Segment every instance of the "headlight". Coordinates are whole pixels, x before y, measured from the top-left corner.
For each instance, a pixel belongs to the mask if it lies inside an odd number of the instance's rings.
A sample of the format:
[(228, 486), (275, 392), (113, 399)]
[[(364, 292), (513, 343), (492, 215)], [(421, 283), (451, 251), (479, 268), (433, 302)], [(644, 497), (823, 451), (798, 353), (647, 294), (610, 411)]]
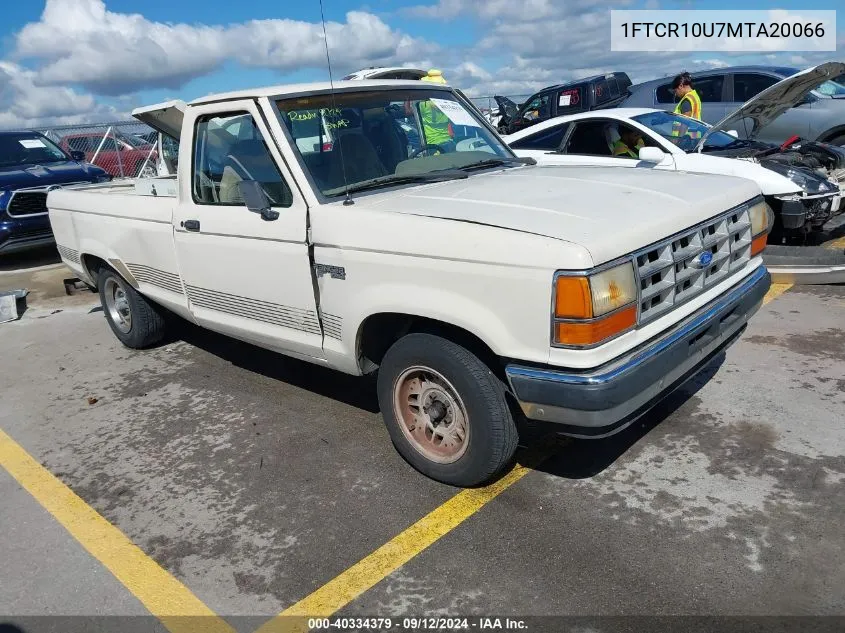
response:
[(833, 190), (833, 188), (826, 178), (820, 176), (807, 169), (798, 168), (775, 161), (766, 161), (765, 167), (782, 175), (787, 178), (800, 187), (805, 193), (813, 195), (826, 193)]
[(552, 343), (559, 346), (591, 347), (630, 329), (636, 325), (637, 311), (637, 288), (632, 262), (625, 263), (590, 275), (570, 275), (559, 272), (555, 278), (553, 306), (554, 304)]
[(751, 225), (752, 238), (751, 253), (752, 257), (760, 253), (766, 248), (767, 236), (772, 227), (774, 219), (774, 214), (771, 208), (766, 202), (761, 200), (753, 205), (749, 209), (749, 214)]

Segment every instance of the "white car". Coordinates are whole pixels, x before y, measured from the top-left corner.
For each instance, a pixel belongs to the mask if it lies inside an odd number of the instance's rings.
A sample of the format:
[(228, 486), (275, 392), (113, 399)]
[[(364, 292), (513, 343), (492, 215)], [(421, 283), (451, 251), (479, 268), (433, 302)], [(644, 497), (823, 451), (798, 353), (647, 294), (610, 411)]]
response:
[[(651, 168), (661, 170), (730, 175), (751, 179), (758, 184), (777, 217), (770, 243), (802, 244), (810, 231), (817, 231), (833, 217), (845, 211), (841, 189), (845, 182), (845, 148), (816, 142), (797, 140), (787, 147), (753, 141), (758, 129), (800, 101), (814, 88), (845, 68), (845, 63), (828, 63), (799, 73), (766, 89), (713, 127), (693, 119), (656, 109), (622, 108), (599, 110), (555, 118), (503, 137), (518, 156), (532, 157), (544, 165), (588, 165)], [(614, 143), (620, 139), (620, 134), (635, 131), (641, 136), (644, 146), (635, 158), (627, 155), (613, 156)], [(732, 126), (751, 125), (749, 139), (739, 139)]]
[[(769, 287), (771, 278), (761, 258), (773, 217), (754, 182), (731, 177), (613, 169), (540, 167), (516, 157), (471, 105), (450, 87), (389, 80), (279, 86), (204, 97), (188, 104), (172, 103), (135, 110), (135, 117), (182, 141), (176, 177), (48, 192), (49, 217), (62, 258), (75, 274), (99, 291), (107, 322), (122, 344), (141, 349), (163, 340), (171, 313), (225, 335), (352, 375), (376, 373), (379, 402), (392, 442), (411, 465), (437, 480), (463, 486), (484, 482), (505, 467), (515, 451), (520, 416), (559, 424), (560, 433), (601, 437), (626, 427), (739, 338)], [(410, 150), (396, 130), (393, 104), (413, 113), (436, 105), (457, 128), (475, 130), (452, 151)], [(329, 152), (304, 151), (296, 135), (313, 133), (290, 118), (305, 109), (333, 117), (353, 110), (363, 124), (342, 128)]]

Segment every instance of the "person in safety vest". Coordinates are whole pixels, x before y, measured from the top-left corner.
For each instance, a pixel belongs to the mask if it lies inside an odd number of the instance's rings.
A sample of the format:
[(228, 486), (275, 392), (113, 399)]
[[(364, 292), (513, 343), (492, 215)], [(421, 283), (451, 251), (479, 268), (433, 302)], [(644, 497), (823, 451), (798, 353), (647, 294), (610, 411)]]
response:
[(613, 145), (613, 156), (616, 157), (639, 159), (639, 151), (644, 145), (642, 135), (638, 130), (628, 127), (622, 127), (619, 131), (620, 139), (615, 141)]
[[(450, 119), (429, 100), (420, 101), (419, 107), (424, 137), (424, 143), (441, 147), (443, 151), (452, 151), (455, 146), (453, 139), (454, 133)], [(430, 69), (426, 76), (422, 77), (420, 81), (441, 84), (447, 84), (440, 70)]]
[[(674, 78), (671, 86), (673, 92), (679, 101), (673, 112), (701, 121), (702, 103), (699, 95), (695, 89), (689, 72), (683, 72)], [(673, 123), (672, 136), (679, 137), (685, 133), (692, 138), (696, 139), (700, 137), (699, 132), (688, 131), (685, 126), (679, 122)]]

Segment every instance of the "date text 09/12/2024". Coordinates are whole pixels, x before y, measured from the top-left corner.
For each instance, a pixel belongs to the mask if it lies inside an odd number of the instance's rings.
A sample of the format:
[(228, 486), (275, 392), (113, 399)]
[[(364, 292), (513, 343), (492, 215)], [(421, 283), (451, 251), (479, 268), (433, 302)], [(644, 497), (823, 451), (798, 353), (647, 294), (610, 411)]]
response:
[(487, 617), (464, 618), (430, 617), (404, 617), (400, 619), (373, 617), (374, 618), (348, 617), (346, 618), (309, 618), (307, 622), (308, 629), (312, 631), (327, 630), (348, 630), (352, 631), (369, 630), (389, 630), (412, 631), (435, 630), (451, 631), (464, 630), (527, 630), (527, 625), (524, 620), (511, 618)]

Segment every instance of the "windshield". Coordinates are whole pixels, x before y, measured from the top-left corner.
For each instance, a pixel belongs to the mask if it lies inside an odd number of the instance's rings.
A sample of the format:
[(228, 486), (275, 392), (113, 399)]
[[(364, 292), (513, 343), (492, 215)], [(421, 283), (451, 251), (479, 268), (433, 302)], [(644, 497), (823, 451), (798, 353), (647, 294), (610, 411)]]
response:
[(58, 162), (70, 160), (69, 156), (51, 141), (47, 138), (41, 135), (28, 132), (22, 133), (10, 133), (0, 134), (0, 167), (41, 164)]
[[(515, 156), (485, 125), (474, 109), (467, 107), (450, 91), (431, 89), (391, 89), (323, 94), (277, 101), (277, 107), (307, 170), (319, 190), (326, 196), (341, 196), (349, 187), (371, 182), (385, 186), (421, 178), (433, 172), (468, 168), (491, 159), (510, 164)], [(384, 178), (393, 175), (403, 178)]]
[[(709, 131), (710, 126), (700, 121), (677, 114), (662, 111), (648, 113), (632, 117), (632, 119), (652, 130), (685, 151), (690, 151), (695, 148), (700, 138)], [(717, 131), (709, 135), (704, 145), (705, 149), (719, 149), (740, 142), (736, 137), (721, 131)]]
[(830, 80), (827, 80), (816, 89), (818, 93), (828, 96), (845, 95), (845, 86), (838, 82)]

